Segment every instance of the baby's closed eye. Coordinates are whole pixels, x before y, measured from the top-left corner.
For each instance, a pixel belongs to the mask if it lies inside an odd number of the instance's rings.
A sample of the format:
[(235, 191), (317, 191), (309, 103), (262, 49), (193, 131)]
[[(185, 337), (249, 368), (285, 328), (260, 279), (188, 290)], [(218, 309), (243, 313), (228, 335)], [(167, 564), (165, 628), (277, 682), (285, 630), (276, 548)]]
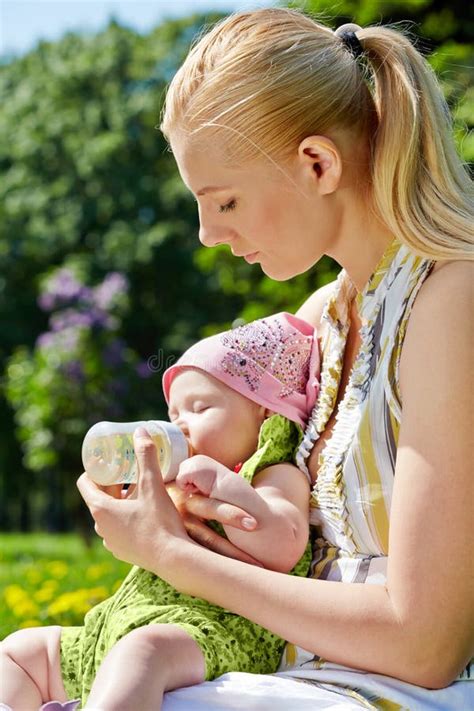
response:
[(202, 401), (195, 401), (193, 405), (193, 412), (195, 413), (199, 413), (209, 409), (210, 405), (209, 403)]

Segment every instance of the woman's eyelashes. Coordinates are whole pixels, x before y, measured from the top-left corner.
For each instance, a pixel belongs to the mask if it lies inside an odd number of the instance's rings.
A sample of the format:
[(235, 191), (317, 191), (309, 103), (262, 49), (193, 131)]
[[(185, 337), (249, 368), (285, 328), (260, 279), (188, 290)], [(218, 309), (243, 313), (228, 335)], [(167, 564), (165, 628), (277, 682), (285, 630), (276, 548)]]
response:
[(233, 199), (228, 203), (219, 207), (219, 212), (224, 213), (235, 209), (236, 205), (236, 200)]

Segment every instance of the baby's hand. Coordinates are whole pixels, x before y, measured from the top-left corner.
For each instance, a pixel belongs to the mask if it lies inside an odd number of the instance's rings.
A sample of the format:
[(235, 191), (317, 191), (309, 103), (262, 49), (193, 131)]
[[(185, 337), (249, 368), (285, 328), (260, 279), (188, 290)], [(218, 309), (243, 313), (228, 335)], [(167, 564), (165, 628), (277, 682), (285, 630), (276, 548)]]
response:
[(205, 455), (196, 455), (185, 460), (180, 466), (176, 479), (176, 483), (180, 488), (188, 493), (197, 493), (212, 498), (221, 498), (218, 492), (226, 489), (226, 483), (236, 478), (236, 474), (215, 460)]

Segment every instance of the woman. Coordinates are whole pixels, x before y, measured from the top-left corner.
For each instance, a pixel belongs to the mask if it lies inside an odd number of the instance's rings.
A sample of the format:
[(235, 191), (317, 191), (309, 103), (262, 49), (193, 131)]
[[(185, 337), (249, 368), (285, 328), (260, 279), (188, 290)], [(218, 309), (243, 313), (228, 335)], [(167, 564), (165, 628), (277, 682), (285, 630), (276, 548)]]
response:
[(194, 517), (213, 518), (239, 526), (243, 511), (197, 497), (180, 504), (192, 540), (163, 488), (151, 439), (139, 445), (141, 479), (136, 500), (115, 501), (82, 476), (78, 484), (107, 548), (120, 558), (153, 571), (184, 593), (205, 598), (266, 627), (289, 641), (278, 676), (229, 674), (213, 682), (167, 693), (164, 710), (354, 708), (464, 709), (469, 707), (469, 662), (473, 649), (472, 576), (470, 572), (472, 461), (470, 454), (472, 371), (470, 312), (473, 282), (470, 187), (467, 175), (454, 149), (446, 104), (428, 64), (402, 34), (386, 28), (347, 26), (335, 32), (294, 10), (270, 9), (233, 15), (218, 24), (195, 45), (169, 87), (162, 124), (184, 181), (198, 199), (201, 242), (207, 246), (224, 243), (274, 279), (285, 280), (305, 271), (327, 253), (343, 267), (336, 281), (317, 291), (297, 313), (321, 331), (321, 390), (297, 460), (313, 477), (312, 510), (315, 538), (312, 577), (303, 580), (243, 563)]

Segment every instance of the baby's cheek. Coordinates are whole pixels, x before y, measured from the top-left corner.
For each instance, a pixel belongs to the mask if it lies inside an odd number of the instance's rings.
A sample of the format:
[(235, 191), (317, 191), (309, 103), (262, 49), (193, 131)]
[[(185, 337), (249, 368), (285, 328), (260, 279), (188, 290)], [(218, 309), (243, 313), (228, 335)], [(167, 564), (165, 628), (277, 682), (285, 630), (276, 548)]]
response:
[(211, 428), (208, 431), (199, 433), (193, 440), (193, 445), (195, 453), (207, 456), (229, 467), (232, 463), (232, 455), (231, 451), (232, 447), (228, 437), (223, 433)]

